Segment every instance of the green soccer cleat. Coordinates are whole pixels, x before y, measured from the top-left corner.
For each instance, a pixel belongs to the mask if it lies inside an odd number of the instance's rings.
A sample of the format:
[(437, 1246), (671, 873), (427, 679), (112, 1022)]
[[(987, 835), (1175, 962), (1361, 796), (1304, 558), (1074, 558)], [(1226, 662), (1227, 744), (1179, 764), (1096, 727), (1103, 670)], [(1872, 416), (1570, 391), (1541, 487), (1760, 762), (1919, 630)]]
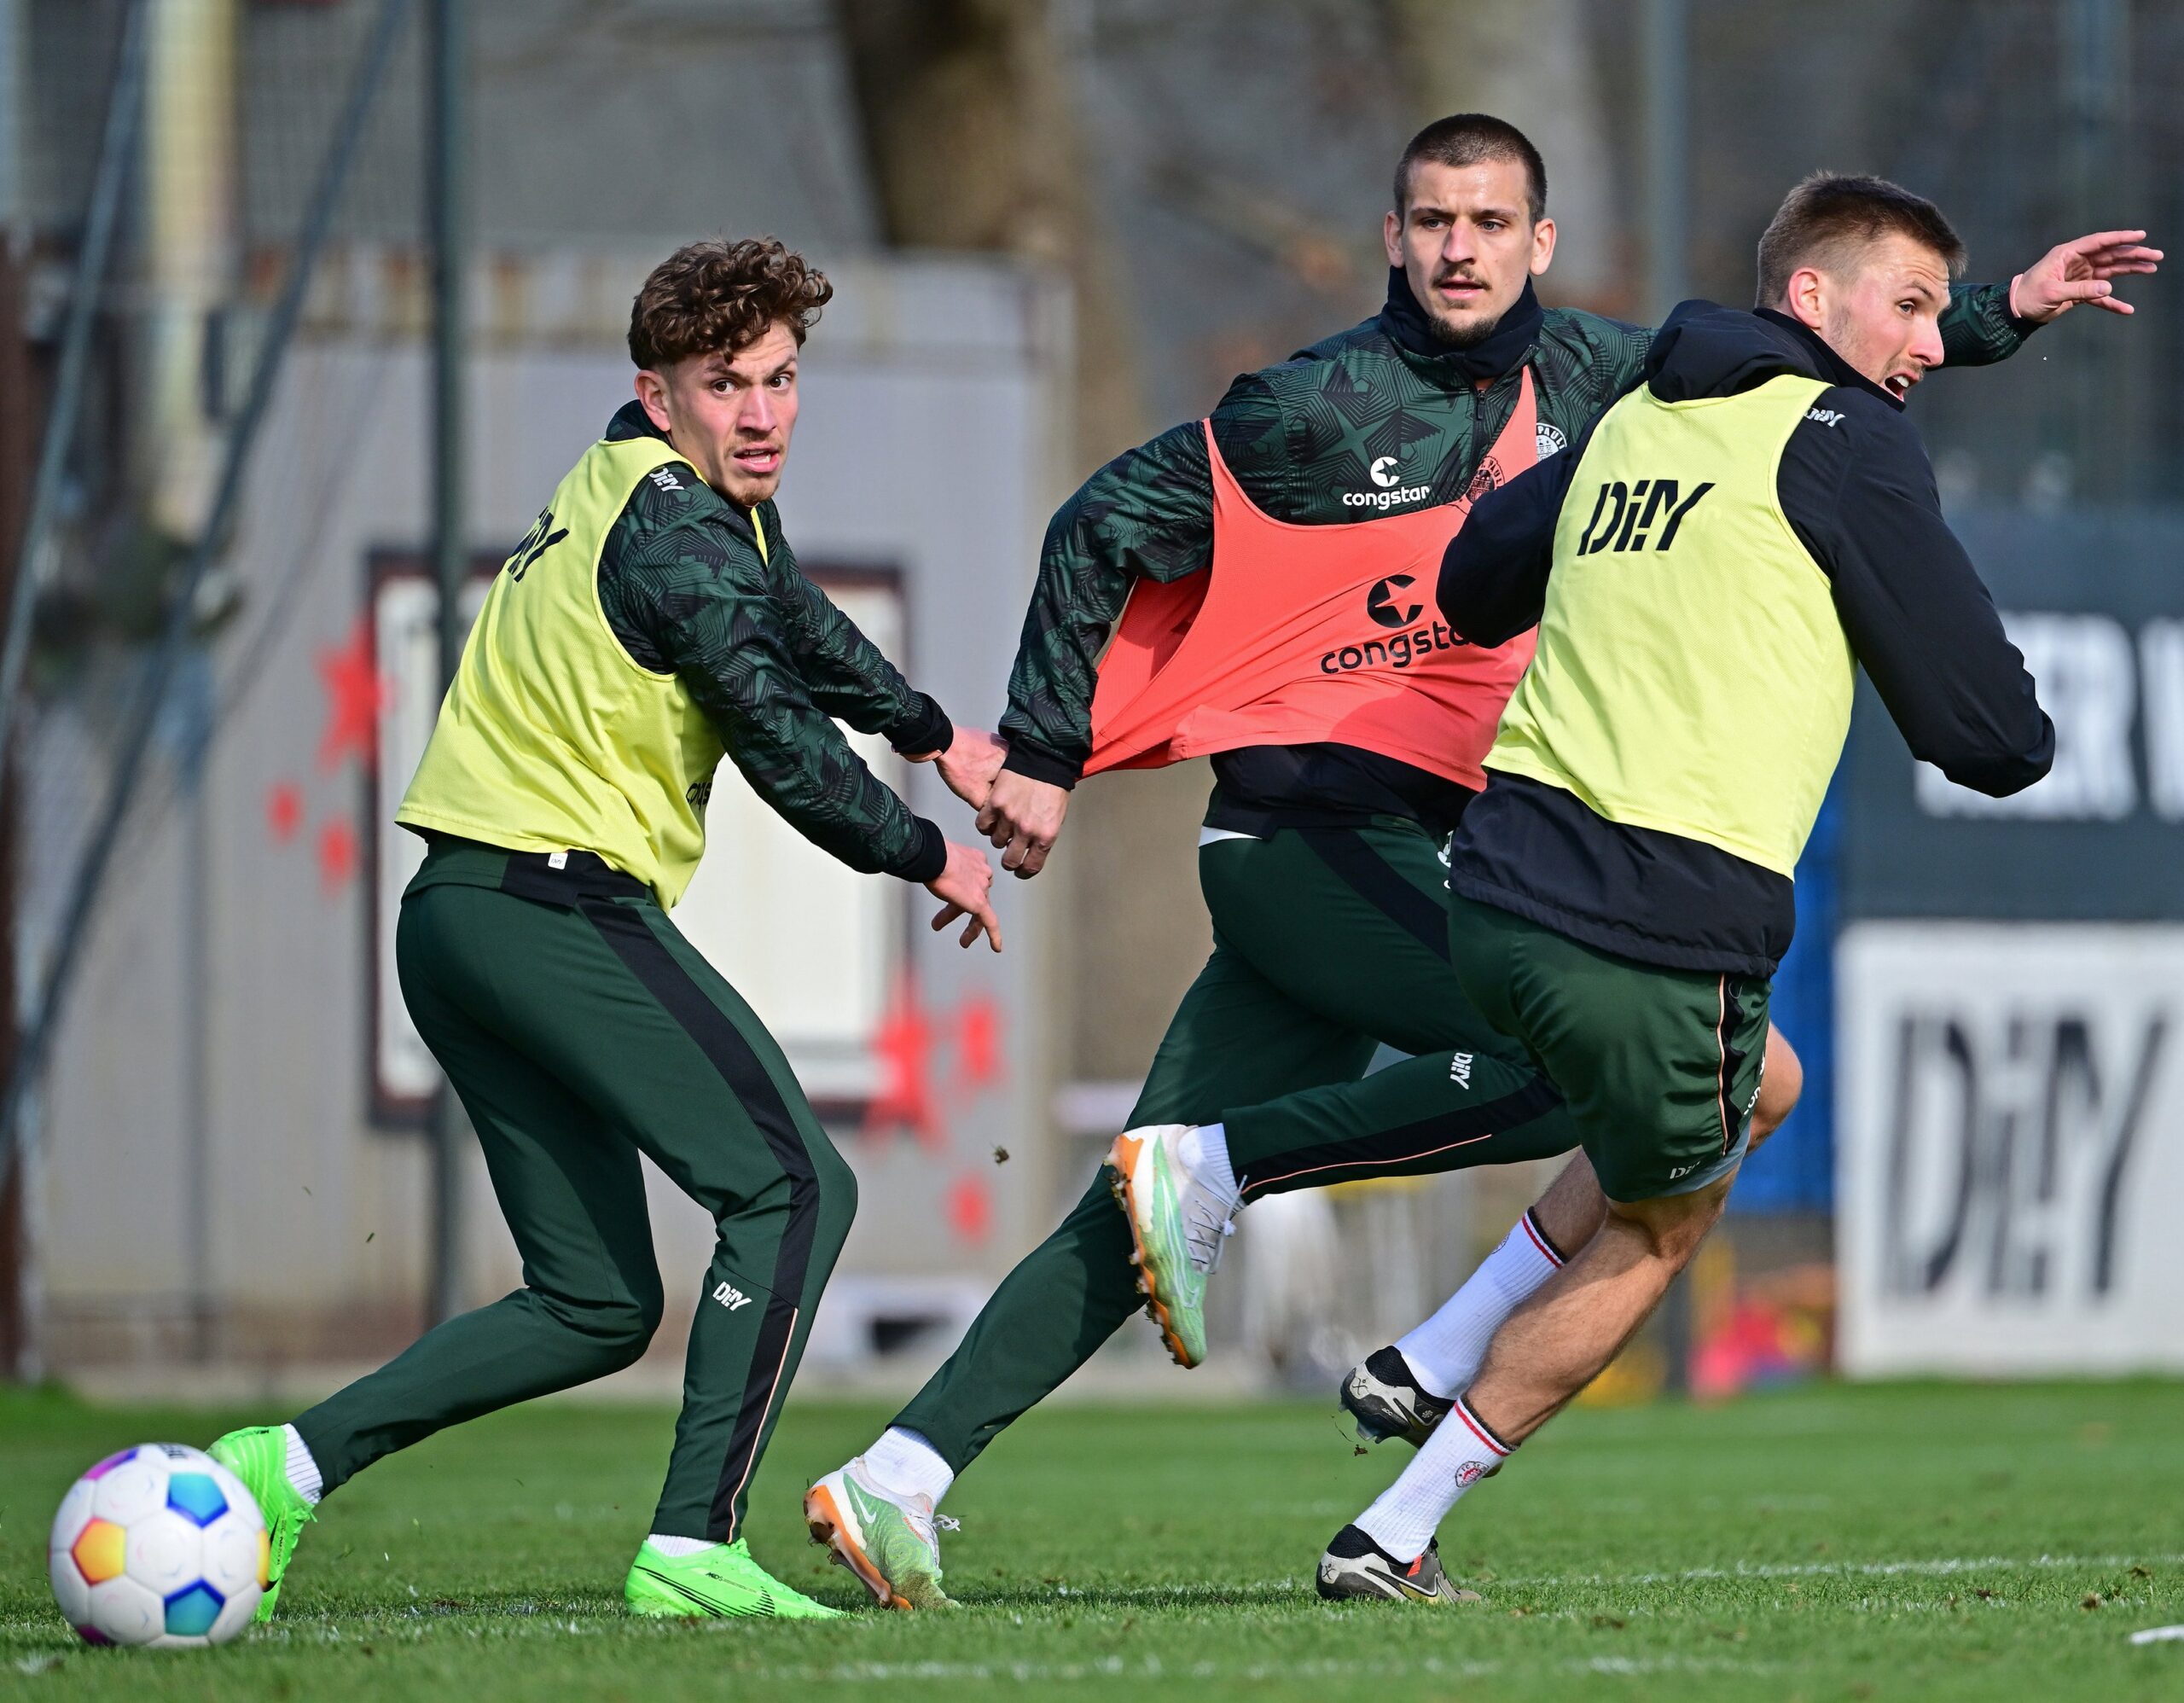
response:
[(274, 1616), (283, 1576), (305, 1525), (315, 1520), (314, 1508), (288, 1483), (285, 1426), (248, 1427), (225, 1434), (212, 1444), (206, 1452), (239, 1478), (255, 1500), (266, 1522), (267, 1536), (264, 1591), (253, 1619), (262, 1624)]
[(1203, 1306), (1207, 1278), (1217, 1265), (1240, 1201), (1199, 1182), (1179, 1156), (1180, 1144), (1193, 1125), (1148, 1125), (1118, 1136), (1108, 1154), (1112, 1191), (1130, 1226), (1140, 1291), (1147, 1297), (1147, 1312), (1159, 1328), (1172, 1358), (1187, 1369), (1200, 1364), (1206, 1352)]
[(741, 1539), (682, 1556), (665, 1556), (648, 1539), (640, 1548), (625, 1581), (624, 1599), (630, 1613), (649, 1616), (694, 1618), (769, 1618), (820, 1619), (840, 1617), (842, 1612), (812, 1600), (769, 1575), (750, 1555), (746, 1543)]
[(929, 1610), (954, 1607), (941, 1588), (942, 1573), (936, 1526), (956, 1524), (934, 1514), (930, 1497), (904, 1497), (883, 1489), (868, 1475), (861, 1456), (817, 1481), (805, 1495), (804, 1517), (813, 1541), (827, 1548), (834, 1562), (850, 1569), (872, 1592), (880, 1606), (898, 1610)]

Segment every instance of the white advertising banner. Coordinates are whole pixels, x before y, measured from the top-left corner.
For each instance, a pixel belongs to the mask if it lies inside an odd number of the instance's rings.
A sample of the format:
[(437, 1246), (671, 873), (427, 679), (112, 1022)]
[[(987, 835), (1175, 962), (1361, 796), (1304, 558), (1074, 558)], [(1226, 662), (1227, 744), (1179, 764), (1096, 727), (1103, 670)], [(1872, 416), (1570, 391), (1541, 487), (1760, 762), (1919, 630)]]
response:
[(2184, 926), (1868, 921), (1845, 931), (1838, 955), (1838, 1250), (1842, 1368), (1854, 1375), (1926, 1372), (2028, 1375), (2184, 1368), (2184, 1238), (2176, 1227), (2184, 1177)]

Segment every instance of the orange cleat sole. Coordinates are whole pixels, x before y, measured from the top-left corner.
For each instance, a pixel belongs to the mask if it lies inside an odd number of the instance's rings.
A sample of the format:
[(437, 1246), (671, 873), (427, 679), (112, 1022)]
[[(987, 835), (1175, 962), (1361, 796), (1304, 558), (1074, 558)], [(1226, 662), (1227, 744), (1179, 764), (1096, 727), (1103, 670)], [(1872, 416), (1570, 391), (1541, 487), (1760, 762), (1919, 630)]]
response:
[(1199, 1363), (1189, 1357), (1174, 1330), (1153, 1268), (1147, 1263), (1130, 1180), (1143, 1140), (1125, 1135), (1118, 1136), (1111, 1147), (1107, 1161), (1111, 1174), (1111, 1191), (1128, 1224), (1132, 1243), (1131, 1264), (1137, 1270), (1136, 1288), (1146, 1299), (1145, 1313), (1156, 1327), (1172, 1362), (1188, 1370)]
[(833, 1564), (848, 1568), (872, 1593), (880, 1607), (909, 1612), (914, 1604), (897, 1593), (849, 1534), (849, 1527), (829, 1491), (816, 1485), (805, 1496), (803, 1506), (805, 1522), (812, 1542), (828, 1549)]

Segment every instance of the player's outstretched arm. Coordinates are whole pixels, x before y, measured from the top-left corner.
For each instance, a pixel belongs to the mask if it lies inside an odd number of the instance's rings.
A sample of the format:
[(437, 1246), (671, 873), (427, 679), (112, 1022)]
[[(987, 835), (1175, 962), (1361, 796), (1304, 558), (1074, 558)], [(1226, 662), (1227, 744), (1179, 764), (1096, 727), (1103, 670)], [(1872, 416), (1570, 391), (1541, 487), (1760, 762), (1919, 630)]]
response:
[(2032, 331), (2083, 301), (2128, 316), (2132, 307), (2114, 296), (2115, 278), (2156, 271), (2163, 252), (2146, 246), (2142, 230), (2094, 233), (2059, 245), (2006, 283), (1954, 286), (1940, 322), (1945, 367), (1974, 367), (1995, 363), (2015, 354)]
[(1901, 413), (1862, 390), (1844, 387), (1822, 393), (1834, 423), (1807, 418), (1786, 445), (1777, 472), (1783, 514), (1830, 578), (1833, 598), (1853, 649), (1916, 759), (1934, 764), (1955, 783), (2000, 798), (2042, 779), (2053, 762), (2055, 729), (2038, 703), (2035, 684), (1974, 567), (1943, 517), (1931, 469), (1915, 433)]
[[(833, 718), (814, 700), (777, 590), (756, 549), (727, 539), (701, 520), (662, 529), (601, 581), (617, 636), (648, 666), (678, 675), (707, 718), (740, 772), (775, 811), (813, 843), (859, 871), (890, 874), (925, 885), (969, 913), (985, 898), (969, 864), (985, 865), (982, 853), (948, 845), (936, 824), (918, 816), (852, 751)], [(990, 910), (965, 936), (966, 945), (983, 931), (999, 950)]]
[(2035, 324), (2048, 324), (2082, 303), (2125, 317), (2135, 313), (2134, 306), (2116, 295), (2116, 278), (2155, 273), (2164, 252), (2145, 244), (2146, 230), (2130, 230), (2094, 233), (2057, 246), (2013, 280), (2009, 288), (2009, 309), (2017, 317)]
[(1092, 751), (1091, 714), (1098, 658), (1138, 579), (1170, 582), (1203, 569), (1211, 560), (1212, 526), (1211, 476), (1203, 426), (1195, 421), (1175, 427), (1102, 467), (1057, 511), (1049, 525), (1008, 686), (1008, 706), (1000, 726), (1006, 755), (981, 805), (978, 828), (1004, 851), (1002, 864), (1021, 879), (1038, 874), (1062, 826), (1069, 795)]
[(721, 611), (700, 625), (729, 636), (725, 652), (710, 642), (696, 647), (705, 664), (678, 663), (677, 669), (722, 740), (729, 759), (763, 799), (804, 836), (841, 861), (863, 872), (891, 874), (923, 885), (938, 879), (946, 868), (947, 846), (937, 824), (916, 815), (851, 749), (834, 721), (812, 703), (792, 660), (761, 622)]
[(1211, 557), (1211, 471), (1200, 423), (1172, 428), (1102, 466), (1054, 513), (1043, 542), (1038, 570), (1008, 683), (1008, 706), (999, 730), (1010, 747), (1006, 769), (1054, 785), (1072, 787), (1089, 754), (1097, 660), (1137, 580), (1173, 581), (1203, 568)]
[(790, 650), (816, 707), (860, 731), (884, 735), (899, 755), (914, 763), (935, 762), (944, 785), (975, 811), (982, 808), (1007, 748), (987, 730), (957, 727), (930, 695), (915, 690), (846, 614), (800, 572), (769, 503), (760, 512), (773, 543), (764, 565)]
[(951, 720), (930, 695), (918, 691), (824, 591), (803, 574), (781, 529), (776, 509), (769, 501), (758, 512), (770, 543), (761, 566), (780, 616), (784, 639), (814, 701), (822, 711), (861, 732), (884, 735), (899, 753), (914, 761), (927, 761), (950, 747), (955, 734)]

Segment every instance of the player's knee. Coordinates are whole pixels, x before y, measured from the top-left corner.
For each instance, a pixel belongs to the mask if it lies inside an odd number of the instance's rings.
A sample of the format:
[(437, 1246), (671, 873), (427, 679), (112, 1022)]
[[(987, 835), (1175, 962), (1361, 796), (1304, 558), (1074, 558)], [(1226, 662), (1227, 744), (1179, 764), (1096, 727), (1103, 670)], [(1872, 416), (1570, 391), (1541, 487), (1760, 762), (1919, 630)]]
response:
[(603, 1375), (633, 1364), (646, 1351), (663, 1316), (664, 1299), (656, 1280), (650, 1287), (613, 1297), (577, 1300), (556, 1297), (540, 1297), (546, 1311), (570, 1334), (580, 1340), (583, 1352), (593, 1362), (592, 1375)]
[(632, 1360), (642, 1355), (661, 1323), (665, 1311), (664, 1291), (656, 1281), (651, 1287), (636, 1296), (635, 1315), (629, 1325), (628, 1338), (635, 1342), (635, 1351), (630, 1356)]
[(854, 1216), (858, 1199), (858, 1183), (853, 1170), (831, 1143), (815, 1146), (810, 1154), (816, 1183), (827, 1208), (846, 1219)]
[(1761, 1088), (1753, 1109), (1749, 1147), (1756, 1149), (1787, 1119), (1801, 1096), (1804, 1080), (1802, 1065), (1793, 1049), (1779, 1031), (1769, 1028)]
[(837, 1247), (847, 1234), (857, 1208), (859, 1190), (856, 1173), (830, 1143), (815, 1145), (811, 1152), (814, 1176), (819, 1199), (819, 1217), (822, 1237), (830, 1239)]
[(719, 1242), (723, 1252), (741, 1247), (747, 1256), (751, 1248), (778, 1237), (807, 1238), (815, 1270), (829, 1269), (846, 1238), (857, 1211), (859, 1190), (856, 1173), (825, 1137), (805, 1136), (803, 1165), (779, 1170), (764, 1187), (752, 1193), (735, 1193), (723, 1184), (714, 1195), (700, 1195), (713, 1206)]
[(595, 1322), (594, 1334), (602, 1357), (617, 1371), (636, 1363), (645, 1353), (664, 1316), (664, 1298), (656, 1287), (651, 1290), (626, 1297), (603, 1311)]

